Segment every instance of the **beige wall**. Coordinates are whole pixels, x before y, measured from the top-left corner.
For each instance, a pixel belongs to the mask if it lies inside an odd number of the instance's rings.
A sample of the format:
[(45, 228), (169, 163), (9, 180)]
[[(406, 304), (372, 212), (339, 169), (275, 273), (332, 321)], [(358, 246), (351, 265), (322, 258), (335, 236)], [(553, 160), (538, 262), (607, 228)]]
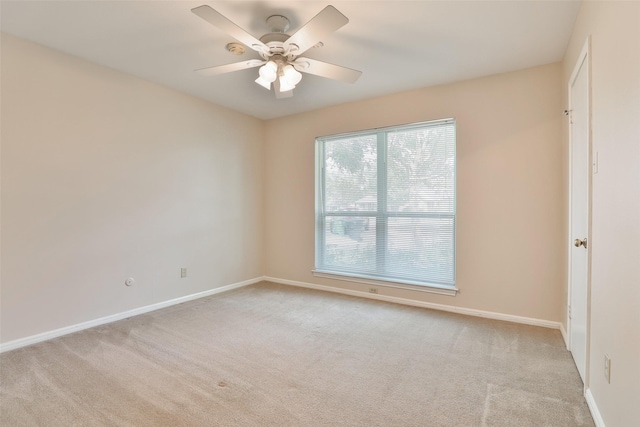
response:
[[(585, 40), (590, 34), (592, 45), (592, 145), (599, 158), (599, 172), (593, 176), (592, 195), (592, 251), (590, 368), (588, 374), (588, 386), (607, 427), (640, 425), (640, 247), (637, 243), (640, 239), (640, 2), (584, 1), (563, 64), (563, 88), (565, 96), (569, 78)], [(612, 358), (611, 384), (605, 382), (603, 362), (605, 352)], [(563, 141), (568, 147), (568, 136)]]
[(314, 263), (314, 137), (371, 128), (451, 117), (457, 119), (457, 285), (461, 292), (455, 297), (388, 288), (378, 290), (380, 294), (553, 321), (561, 320), (565, 255), (564, 206), (562, 182), (562, 96), (560, 63), (464, 82), (412, 91), (268, 121), (265, 134), (265, 202), (266, 224), (265, 257), (266, 275), (276, 278), (364, 291), (367, 286), (348, 282), (316, 278), (311, 273)]
[[(262, 144), (263, 122), (159, 86), (10, 36), (2, 35), (2, 160), (2, 205), (1, 340), (5, 342), (260, 276), (263, 272), (262, 253)], [(136, 284), (129, 288), (123, 284), (127, 277), (135, 278)], [(188, 267), (188, 277), (180, 280), (180, 267)]]

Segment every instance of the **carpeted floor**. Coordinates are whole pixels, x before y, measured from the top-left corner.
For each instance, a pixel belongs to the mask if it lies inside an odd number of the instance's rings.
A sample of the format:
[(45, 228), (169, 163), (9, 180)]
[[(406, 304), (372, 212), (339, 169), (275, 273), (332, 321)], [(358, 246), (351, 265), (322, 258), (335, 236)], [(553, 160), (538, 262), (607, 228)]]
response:
[(593, 426), (576, 369), (558, 331), (417, 308), (268, 283), (262, 283), (83, 331), (0, 355), (0, 426), (460, 426)]

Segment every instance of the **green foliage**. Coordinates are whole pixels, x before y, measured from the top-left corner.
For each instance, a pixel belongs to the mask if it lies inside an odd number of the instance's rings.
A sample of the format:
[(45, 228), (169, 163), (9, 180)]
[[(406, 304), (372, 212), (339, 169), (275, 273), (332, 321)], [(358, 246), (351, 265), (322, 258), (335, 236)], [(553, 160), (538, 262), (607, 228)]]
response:
[(341, 209), (355, 209), (357, 201), (366, 195), (375, 196), (377, 183), (377, 172), (376, 139), (375, 135), (327, 142), (325, 146), (325, 182), (327, 198), (326, 202), (328, 210)]
[(327, 145), (327, 159), (337, 166), (337, 168), (346, 174), (354, 175), (355, 174), (361, 173), (364, 167), (363, 161), (365, 149), (366, 148), (364, 144), (358, 143), (358, 141), (348, 142), (350, 143), (332, 143)]

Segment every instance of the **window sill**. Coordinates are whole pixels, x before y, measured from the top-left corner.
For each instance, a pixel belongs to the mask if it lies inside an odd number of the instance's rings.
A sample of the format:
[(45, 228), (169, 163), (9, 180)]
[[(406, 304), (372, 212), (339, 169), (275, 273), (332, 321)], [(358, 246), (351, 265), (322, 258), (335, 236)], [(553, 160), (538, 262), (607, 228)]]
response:
[(414, 291), (424, 292), (450, 296), (455, 296), (459, 290), (454, 286), (449, 286), (433, 284), (428, 285), (416, 284), (410, 282), (390, 281), (376, 279), (355, 275), (351, 275), (344, 273), (338, 273), (319, 270), (312, 270), (312, 274), (316, 277), (359, 283), (377, 286), (411, 290)]

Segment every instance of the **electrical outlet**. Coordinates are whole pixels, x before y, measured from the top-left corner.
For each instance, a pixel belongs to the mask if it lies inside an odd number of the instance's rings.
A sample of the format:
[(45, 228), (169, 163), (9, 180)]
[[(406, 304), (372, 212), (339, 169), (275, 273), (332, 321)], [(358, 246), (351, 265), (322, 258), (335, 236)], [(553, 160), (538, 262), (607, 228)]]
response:
[(183, 278), (187, 277), (187, 268), (181, 268), (181, 273), (180, 277)]
[(611, 371), (611, 361), (610, 357), (606, 354), (603, 356), (605, 357), (604, 366), (604, 372), (607, 383), (610, 383)]
[(378, 292), (378, 288), (372, 287), (370, 287), (368, 292), (373, 294), (377, 294)]

